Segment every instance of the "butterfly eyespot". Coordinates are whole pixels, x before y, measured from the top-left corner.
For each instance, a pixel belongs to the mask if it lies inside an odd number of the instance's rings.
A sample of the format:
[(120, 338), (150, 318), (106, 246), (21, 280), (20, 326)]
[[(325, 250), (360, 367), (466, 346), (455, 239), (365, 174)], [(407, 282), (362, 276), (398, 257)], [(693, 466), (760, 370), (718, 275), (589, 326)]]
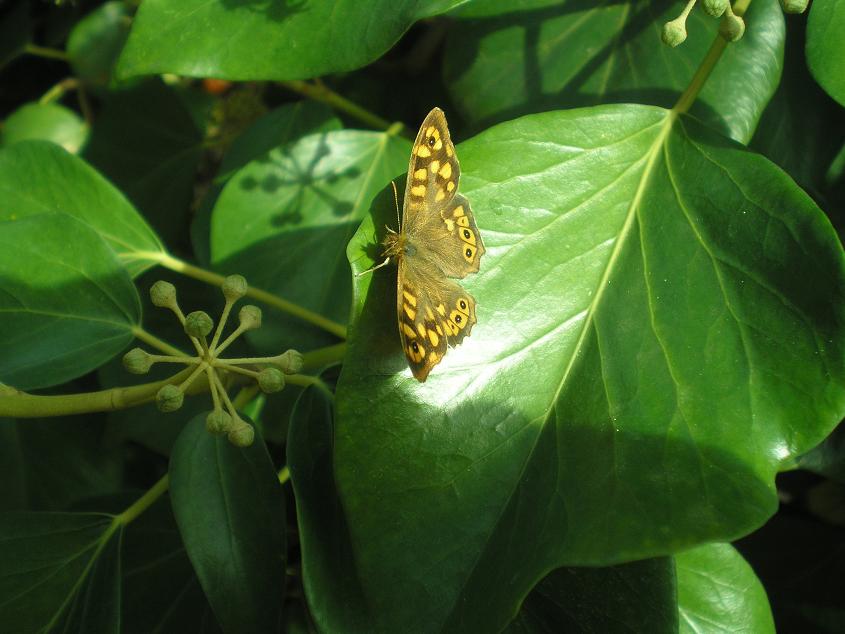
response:
[(436, 141), (436, 140), (433, 135), (431, 137), (430, 135), (427, 142), (429, 146), (429, 147), (433, 147), (435, 145)]
[(459, 324), (462, 322), (462, 318), (459, 314), (454, 317), (454, 321)]
[(419, 346), (417, 342), (413, 342), (411, 345), (412, 350), (416, 353), (420, 352), (419, 351)]
[(465, 252), (465, 254), (467, 258), (471, 258), (472, 257), (472, 253), (471, 249), (467, 248)]
[(465, 310), (467, 306), (466, 302), (464, 300), (460, 300), (459, 303), (460, 308), (463, 310)]
[(471, 235), (469, 231), (466, 229), (464, 229), (463, 234), (466, 239), (469, 239)]

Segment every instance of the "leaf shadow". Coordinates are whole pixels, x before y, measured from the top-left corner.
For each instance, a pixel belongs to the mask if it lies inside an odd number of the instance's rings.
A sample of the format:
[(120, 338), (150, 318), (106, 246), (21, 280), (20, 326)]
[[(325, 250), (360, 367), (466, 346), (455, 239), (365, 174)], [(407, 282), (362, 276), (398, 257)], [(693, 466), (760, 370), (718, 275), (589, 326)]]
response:
[(281, 227), (300, 224), (305, 220), (301, 211), (306, 192), (311, 192), (332, 209), (332, 213), (339, 218), (349, 215), (353, 210), (353, 204), (332, 194), (324, 185), (333, 185), (342, 179), (354, 179), (360, 175), (360, 168), (352, 166), (340, 172), (332, 170), (318, 170), (318, 165), (332, 154), (327, 141), (327, 133), (321, 133), (311, 156), (303, 164), (294, 151), (296, 144), (286, 144), (272, 150), (253, 162), (267, 167), (266, 174), (257, 177), (251, 175), (238, 179), (238, 186), (245, 191), (261, 190), (266, 193), (273, 193), (287, 187), (294, 187), (294, 192), (291, 198), (281, 203), (279, 210), (270, 221), (274, 226)]

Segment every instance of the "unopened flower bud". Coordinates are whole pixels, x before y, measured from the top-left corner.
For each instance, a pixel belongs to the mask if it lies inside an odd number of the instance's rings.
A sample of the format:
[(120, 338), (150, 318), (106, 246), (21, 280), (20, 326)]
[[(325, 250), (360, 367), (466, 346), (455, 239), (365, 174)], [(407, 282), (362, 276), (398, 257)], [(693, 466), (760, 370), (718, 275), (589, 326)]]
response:
[(156, 403), (159, 410), (163, 412), (171, 412), (180, 408), (184, 401), (184, 395), (181, 389), (175, 385), (169, 384), (159, 389), (156, 395)]
[(262, 321), (262, 314), (261, 309), (253, 305), (245, 305), (239, 312), (239, 319), (241, 326), (248, 330), (260, 328)]
[(804, 12), (808, 6), (809, 0), (781, 0), (782, 9), (786, 13), (796, 14)]
[(216, 434), (223, 434), (228, 432), (232, 427), (232, 418), (228, 413), (222, 410), (213, 410), (206, 418), (206, 428), (209, 433)]
[(705, 12), (712, 17), (720, 17), (725, 11), (728, 4), (728, 0), (702, 0), (702, 7)]
[(295, 350), (291, 349), (276, 357), (272, 362), (286, 374), (296, 374), (303, 368), (303, 357), (301, 353)]
[(273, 393), (283, 390), (285, 383), (284, 375), (278, 368), (266, 368), (259, 372), (257, 379), (258, 384), (262, 392), (267, 393)]
[(144, 374), (148, 372), (154, 362), (152, 356), (148, 353), (140, 348), (136, 347), (126, 353), (123, 358), (123, 364), (125, 369), (129, 372), (135, 374)]
[(233, 302), (238, 300), (246, 294), (248, 287), (246, 279), (240, 275), (230, 275), (225, 280), (222, 286), (222, 292), (227, 301)]
[(209, 334), (213, 328), (214, 324), (210, 316), (205, 311), (195, 311), (188, 314), (185, 319), (184, 329), (187, 334), (194, 337), (200, 338)]
[(664, 43), (674, 48), (684, 42), (687, 37), (687, 32), (685, 28), (685, 20), (682, 16), (671, 21), (665, 23), (662, 30), (661, 38)]
[(249, 447), (254, 441), (255, 433), (253, 427), (247, 423), (241, 421), (241, 424), (228, 432), (228, 440), (234, 445), (240, 447)]
[(176, 290), (173, 284), (160, 280), (153, 284), (150, 290), (150, 297), (153, 304), (158, 307), (163, 307), (172, 308), (176, 306)]
[(728, 5), (720, 23), (719, 32), (726, 41), (731, 42), (735, 42), (742, 38), (745, 30), (745, 24), (743, 19), (733, 13), (729, 5)]

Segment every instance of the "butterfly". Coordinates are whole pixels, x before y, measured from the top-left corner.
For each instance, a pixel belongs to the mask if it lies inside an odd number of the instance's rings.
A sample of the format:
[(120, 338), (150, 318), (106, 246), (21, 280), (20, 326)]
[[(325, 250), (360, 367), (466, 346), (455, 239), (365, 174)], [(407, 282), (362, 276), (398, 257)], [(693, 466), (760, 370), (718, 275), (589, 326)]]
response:
[(460, 178), (460, 168), (443, 111), (435, 106), (425, 118), (416, 137), (409, 163), (400, 230), (396, 232), (389, 229), (383, 242), (385, 263), (392, 258), (398, 265), (397, 286), (397, 306), (399, 333), (403, 349), (413, 375), (419, 382), (424, 382), (434, 366), (442, 360), (448, 349), (459, 344), (469, 335), (476, 320), (476, 303), (473, 297), (451, 278), (462, 278), (479, 270), (480, 260), (485, 251), (468, 199), (457, 192)]

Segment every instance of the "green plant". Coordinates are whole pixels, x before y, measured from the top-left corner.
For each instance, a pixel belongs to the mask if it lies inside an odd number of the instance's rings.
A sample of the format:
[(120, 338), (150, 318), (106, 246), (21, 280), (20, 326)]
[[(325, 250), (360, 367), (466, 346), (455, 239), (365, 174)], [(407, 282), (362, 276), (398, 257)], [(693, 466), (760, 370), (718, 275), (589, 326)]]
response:
[[(834, 227), (844, 199), (842, 10), (831, 0), (815, 0), (806, 19), (799, 2), (633, 2), (465, 0), (160, 0), (30, 4), (21, 0), (0, 12), (3, 127), (0, 154), (0, 399), (3, 489), (0, 523), (0, 630), (298, 632), (773, 631), (775, 622), (837, 631), (845, 620), (841, 599), (784, 592), (769, 568), (761, 581), (731, 542), (751, 534), (738, 548), (759, 568), (758, 530), (777, 510), (776, 476), (803, 467), (816, 473), (804, 517), (837, 525), (828, 503), (842, 493), (843, 452), (833, 431), (845, 412), (845, 257)], [(396, 227), (391, 182), (406, 170), (414, 128), (434, 104), (447, 110), (461, 165), (461, 190), (470, 200), (487, 249), (479, 274), (463, 281), (479, 303), (473, 334), (419, 385), (408, 372), (396, 335), (395, 270), (352, 277), (377, 262), (385, 225)], [(264, 307), (246, 307), (233, 337), (226, 317), (241, 298)], [(824, 530), (812, 528), (798, 541), (808, 549)], [(841, 571), (834, 537), (826, 563)]]

